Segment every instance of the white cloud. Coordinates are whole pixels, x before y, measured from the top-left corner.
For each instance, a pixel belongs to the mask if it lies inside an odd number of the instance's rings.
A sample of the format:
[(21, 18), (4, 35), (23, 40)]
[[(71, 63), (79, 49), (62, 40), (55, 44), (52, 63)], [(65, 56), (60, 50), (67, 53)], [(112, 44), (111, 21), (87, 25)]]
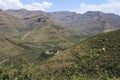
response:
[(0, 8), (5, 10), (8, 9), (17, 9), (24, 8), (30, 10), (43, 10), (44, 11), (51, 6), (53, 5), (51, 4), (53, 3), (44, 1), (43, 3), (39, 3), (34, 1), (30, 4), (24, 4), (19, 0), (0, 0)]
[(118, 2), (120, 0), (108, 0), (108, 2), (113, 2), (111, 3), (115, 2)]
[(119, 14), (120, 16), (120, 1), (116, 0), (108, 0), (108, 3), (101, 4), (97, 5), (88, 5), (83, 3), (79, 5), (81, 6), (77, 9), (74, 10), (78, 13), (84, 13), (88, 11), (100, 11), (108, 13), (112, 13)]

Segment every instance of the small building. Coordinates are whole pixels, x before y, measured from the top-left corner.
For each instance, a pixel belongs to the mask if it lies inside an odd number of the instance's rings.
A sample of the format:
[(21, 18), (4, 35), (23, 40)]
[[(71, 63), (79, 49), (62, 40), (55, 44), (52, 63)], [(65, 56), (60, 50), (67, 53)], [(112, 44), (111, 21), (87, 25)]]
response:
[(52, 51), (46, 50), (45, 54), (58, 54), (62, 51), (60, 50), (56, 50)]

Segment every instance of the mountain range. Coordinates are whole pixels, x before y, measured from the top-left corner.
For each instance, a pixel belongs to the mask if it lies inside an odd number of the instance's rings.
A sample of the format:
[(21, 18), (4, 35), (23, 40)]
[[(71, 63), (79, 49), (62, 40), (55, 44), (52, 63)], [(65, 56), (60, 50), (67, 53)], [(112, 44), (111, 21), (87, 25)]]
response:
[(120, 54), (119, 56), (120, 47), (119, 49), (120, 43), (120, 30), (115, 30), (117, 31), (107, 32), (109, 33), (104, 33), (94, 36), (90, 37), (83, 41), (77, 44), (70, 48), (63, 51), (58, 54), (53, 54), (39, 53), (40, 51), (33, 53), (35, 52), (29, 53), (31, 52), (19, 54), (18, 55), (13, 57), (7, 61), (2, 64), (4, 65), (0, 66), (1, 73), (0, 78), (1, 80), (6, 79), (10, 80), (13, 79), (13, 80), (16, 79), (20, 80), (21, 79), (28, 79), (32, 80), (36, 79), (41, 80), (74, 80), (72, 79), (78, 80), (82, 79), (83, 80), (104, 80), (102, 79), (111, 80), (119, 80), (120, 78), (120, 74), (119, 70), (120, 62), (119, 64), (120, 58), (119, 60)]
[[(109, 78), (111, 80), (114, 78), (119, 80), (120, 73), (119, 72), (119, 52), (120, 30), (120, 16), (115, 14), (109, 13), (105, 13), (98, 11), (89, 11), (83, 14), (73, 12), (65, 11), (52, 12), (36, 11), (30, 11), (23, 9), (16, 10), (10, 9), (8, 10), (0, 10), (0, 75), (1, 73), (0, 78), (2, 80), (19, 80), (23, 79), (34, 80), (74, 80), (74, 79), (78, 80), (83, 78), (83, 80), (96, 80), (98, 77), (101, 78), (97, 80), (101, 80)], [(32, 74), (35, 73), (37, 74)]]
[[(4, 34), (4, 32), (6, 32), (5, 34), (14, 38), (15, 37), (17, 37), (18, 39), (28, 41), (28, 36), (30, 41), (31, 40), (36, 42), (40, 42), (42, 39), (35, 38), (35, 37), (39, 36), (36, 34), (42, 34), (45, 32), (41, 33), (38, 32), (42, 32), (39, 30), (44, 28), (41, 27), (48, 26), (59, 26), (63, 28), (67, 28), (63, 31), (63, 30), (60, 31), (64, 32), (65, 32), (70, 29), (71, 30), (75, 31), (81, 35), (81, 36), (84, 35), (88, 36), (93, 35), (100, 33), (107, 32), (114, 30), (116, 30), (120, 28), (120, 16), (113, 14), (109, 13), (105, 13), (98, 11), (89, 11), (83, 14), (79, 14), (74, 12), (62, 11), (56, 12), (52, 12), (34, 11), (29, 11), (24, 9), (14, 10), (10, 9), (10, 10), (3, 11), (3, 10), (0, 11), (1, 19), (0, 17), (1, 21), (0, 25), (1, 30), (0, 32)], [(31, 37), (28, 35), (33, 35), (34, 39), (32, 39), (33, 37)], [(60, 30), (58, 28), (57, 32), (59, 33)], [(42, 31), (44, 31), (43, 29)], [(47, 33), (46, 34), (47, 36)], [(59, 36), (60, 38), (60, 35)], [(18, 37), (19, 35), (19, 38)]]
[(83, 14), (77, 14), (79, 13), (65, 11), (53, 12), (34, 11), (30, 11), (23, 9), (16, 10), (10, 9), (8, 10), (0, 10), (0, 34), (1, 34), (12, 40), (14, 41), (12, 42), (19, 42), (20, 44), (24, 44), (24, 46), (27, 46), (37, 48), (45, 51), (46, 50), (64, 50), (85, 39), (89, 37), (97, 34), (111, 31), (115, 30), (120, 29), (120, 16), (113, 14), (109, 13), (105, 13), (98, 11), (89, 11)]
[(3, 10), (0, 11), (1, 18), (0, 22), (0, 33), (20, 41), (21, 42), (49, 42), (53, 41), (53, 40), (57, 42), (60, 41), (71, 43), (78, 42), (82, 40), (87, 37), (101, 33), (107, 32), (119, 29), (120, 27), (120, 16), (113, 14), (109, 13), (105, 13), (98, 11), (89, 11), (83, 14), (77, 14), (79, 13), (65, 11), (53, 12), (34, 11), (29, 11), (24, 9), (14, 10), (10, 9), (5, 11)]

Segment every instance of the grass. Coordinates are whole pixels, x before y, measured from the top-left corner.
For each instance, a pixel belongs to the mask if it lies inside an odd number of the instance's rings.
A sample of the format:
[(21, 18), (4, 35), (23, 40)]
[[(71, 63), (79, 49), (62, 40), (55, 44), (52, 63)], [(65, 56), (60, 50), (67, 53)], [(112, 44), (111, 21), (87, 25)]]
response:
[(1, 76), (0, 74), (0, 79), (3, 80), (7, 79), (8, 80), (15, 80), (13, 79), (19, 80), (23, 79), (34, 80), (120, 80), (120, 58), (119, 60), (120, 55), (119, 50), (120, 52), (120, 38), (119, 33), (120, 35), (120, 30), (116, 31), (115, 31), (94, 36), (85, 40), (80, 43), (75, 45), (71, 48), (64, 51), (57, 55), (45, 55), (41, 50), (33, 48), (34, 52), (30, 53), (32, 52), (27, 53), (27, 52), (21, 54), (14, 57), (7, 62), (2, 65), (1, 64), (0, 70)]

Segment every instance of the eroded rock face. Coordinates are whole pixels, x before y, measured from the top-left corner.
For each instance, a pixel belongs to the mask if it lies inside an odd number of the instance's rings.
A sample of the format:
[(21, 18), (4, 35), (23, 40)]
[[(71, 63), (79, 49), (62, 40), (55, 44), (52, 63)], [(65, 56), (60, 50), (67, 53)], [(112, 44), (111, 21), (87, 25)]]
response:
[(39, 18), (38, 17), (37, 22), (44, 22), (47, 21), (43, 18)]

